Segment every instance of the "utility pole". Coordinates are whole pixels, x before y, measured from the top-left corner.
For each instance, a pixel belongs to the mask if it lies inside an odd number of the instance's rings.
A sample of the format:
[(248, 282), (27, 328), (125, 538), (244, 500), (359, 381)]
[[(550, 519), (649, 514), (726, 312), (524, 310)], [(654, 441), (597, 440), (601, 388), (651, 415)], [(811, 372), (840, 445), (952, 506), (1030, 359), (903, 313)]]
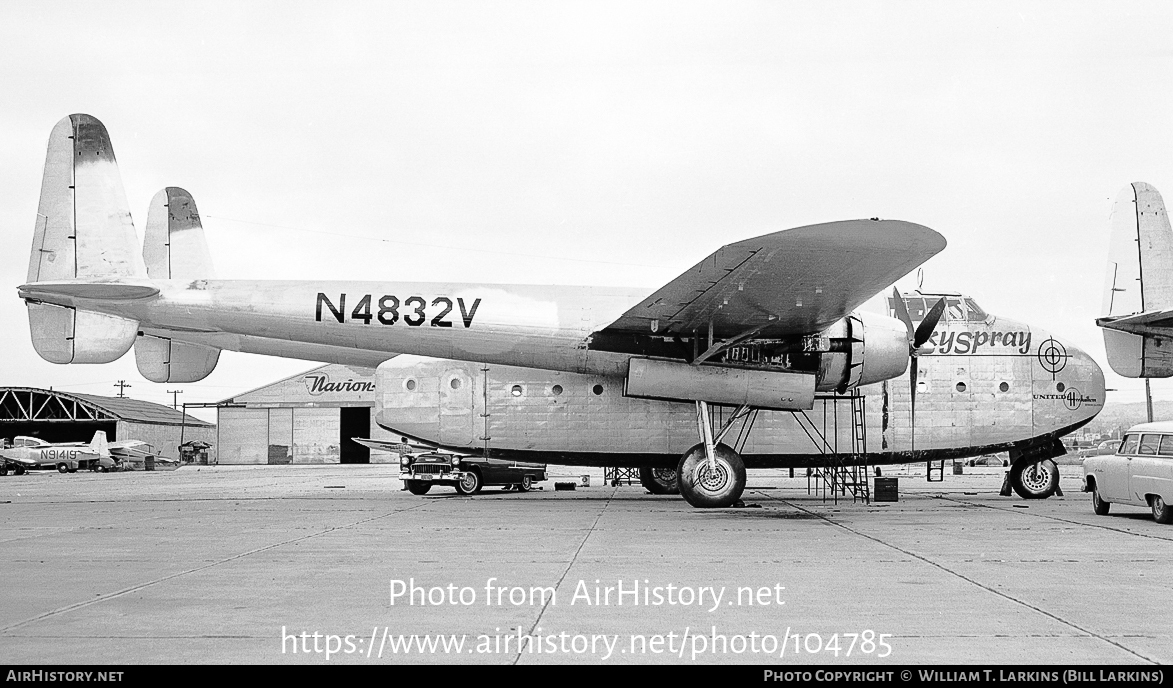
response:
[(1149, 422), (1153, 422), (1153, 409), (1151, 392), (1150, 379), (1146, 377), (1145, 380), (1146, 400), (1147, 420)]
[(133, 386), (130, 384), (125, 382), (125, 380), (119, 380), (113, 385), (119, 388), (118, 398), (125, 398), (126, 396), (124, 389)]
[(178, 410), (177, 399), (177, 394), (184, 392), (181, 390), (166, 390), (166, 393), (169, 393), (173, 395), (173, 409)]

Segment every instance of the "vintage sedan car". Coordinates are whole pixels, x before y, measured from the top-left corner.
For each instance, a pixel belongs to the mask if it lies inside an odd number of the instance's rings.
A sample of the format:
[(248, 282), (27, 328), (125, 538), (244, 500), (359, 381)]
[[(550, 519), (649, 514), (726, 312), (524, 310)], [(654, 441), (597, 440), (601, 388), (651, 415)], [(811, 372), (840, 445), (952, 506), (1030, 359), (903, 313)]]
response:
[(534, 483), (547, 480), (546, 465), (519, 462), (492, 458), (473, 457), (434, 451), (417, 454), (401, 454), (401, 477), (407, 490), (416, 495), (426, 494), (433, 485), (449, 485), (455, 487), (457, 492), (467, 495), (476, 494), (486, 485), (502, 485), (507, 490), (528, 491)]
[(1165, 524), (1173, 523), (1173, 448), (1173, 422), (1166, 421), (1136, 425), (1128, 430), (1115, 454), (1089, 457), (1084, 462), (1084, 491), (1092, 493), (1093, 511), (1099, 515), (1107, 515), (1113, 503), (1150, 507), (1155, 521)]

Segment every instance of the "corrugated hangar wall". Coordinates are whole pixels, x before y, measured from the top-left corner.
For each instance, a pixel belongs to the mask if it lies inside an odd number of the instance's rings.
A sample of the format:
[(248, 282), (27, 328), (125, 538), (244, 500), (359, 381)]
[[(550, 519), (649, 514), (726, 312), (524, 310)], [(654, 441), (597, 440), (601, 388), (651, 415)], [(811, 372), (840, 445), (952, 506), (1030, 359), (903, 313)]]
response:
[(216, 457), (220, 464), (357, 463), (394, 463), (399, 460), (396, 454), (371, 450), (352, 441), (352, 437), (392, 439), (392, 435), (373, 423), (375, 400), (375, 369), (330, 364), (296, 375), (220, 402), (217, 415)]

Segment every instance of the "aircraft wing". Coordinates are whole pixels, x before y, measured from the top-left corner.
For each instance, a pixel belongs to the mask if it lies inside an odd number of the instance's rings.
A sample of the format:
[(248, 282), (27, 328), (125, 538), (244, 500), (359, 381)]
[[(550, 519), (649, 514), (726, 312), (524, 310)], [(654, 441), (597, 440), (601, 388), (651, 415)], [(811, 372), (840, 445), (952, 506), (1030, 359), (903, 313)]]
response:
[(826, 328), (944, 248), (947, 241), (934, 230), (909, 222), (873, 219), (835, 222), (785, 230), (726, 245), (642, 301), (604, 329), (609, 332), (669, 335), (689, 333), (712, 323), (715, 337), (726, 339), (755, 329), (761, 337), (815, 333)]
[(1111, 329), (1120, 329), (1124, 331), (1130, 331), (1138, 329), (1157, 328), (1173, 328), (1173, 309), (1165, 309), (1112, 318), (1101, 318), (1096, 321), (1098, 325)]

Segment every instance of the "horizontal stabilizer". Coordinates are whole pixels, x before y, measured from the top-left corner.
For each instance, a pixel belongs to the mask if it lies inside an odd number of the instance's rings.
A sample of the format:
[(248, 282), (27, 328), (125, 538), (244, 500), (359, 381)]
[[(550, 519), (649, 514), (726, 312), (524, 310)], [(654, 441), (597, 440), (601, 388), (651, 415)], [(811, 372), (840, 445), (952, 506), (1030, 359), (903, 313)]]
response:
[(142, 335), (134, 343), (136, 363), (139, 371), (146, 379), (158, 383), (188, 383), (200, 381), (212, 373), (218, 362), (220, 350), (212, 347), (197, 344), (175, 341), (170, 338)]
[(95, 312), (42, 303), (28, 302), (28, 309), (32, 342), (37, 353), (47, 361), (60, 364), (77, 363), (107, 363), (115, 361), (127, 352), (134, 343), (138, 329), (138, 321)]

